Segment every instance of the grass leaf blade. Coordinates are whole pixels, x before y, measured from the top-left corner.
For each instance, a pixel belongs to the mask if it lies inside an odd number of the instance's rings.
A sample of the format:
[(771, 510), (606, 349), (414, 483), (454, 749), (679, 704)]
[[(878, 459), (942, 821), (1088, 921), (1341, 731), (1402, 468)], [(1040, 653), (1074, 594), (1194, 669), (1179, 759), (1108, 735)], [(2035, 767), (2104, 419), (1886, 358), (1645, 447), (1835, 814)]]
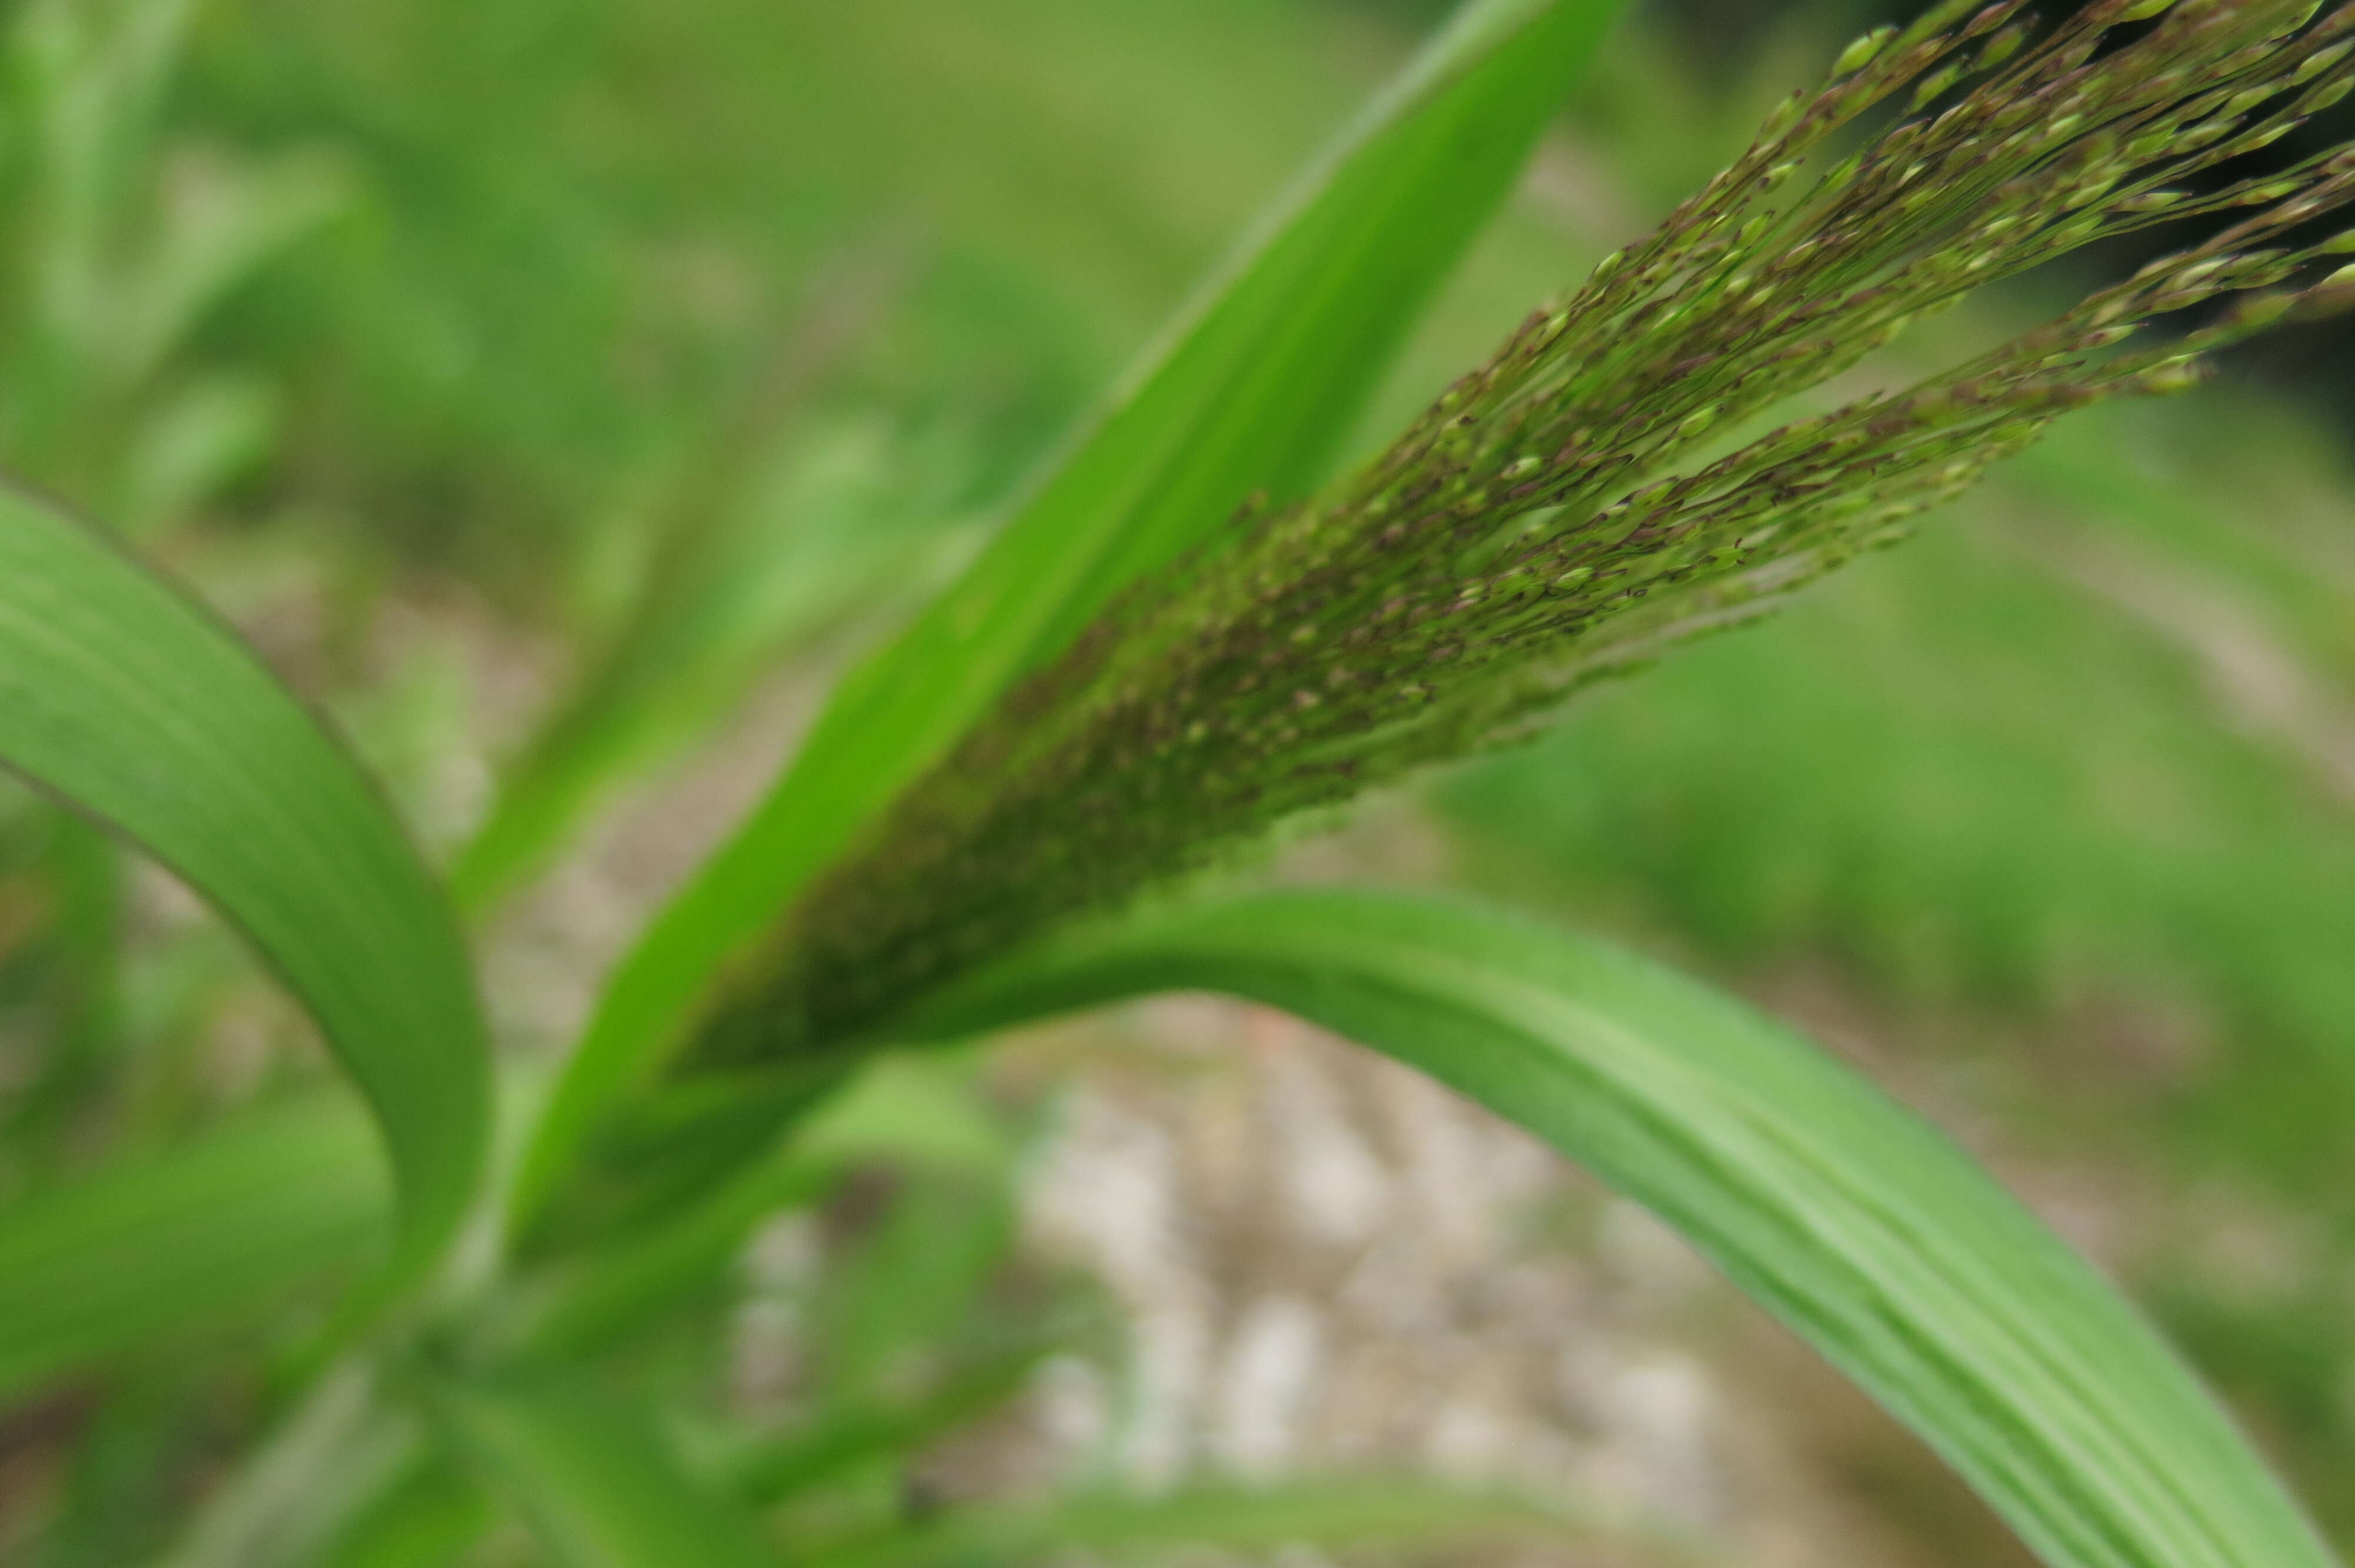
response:
[(1706, 1559), (1678, 1543), (1537, 1504), (1506, 1491), (1481, 1491), (1409, 1476), (1337, 1480), (1293, 1479), (1263, 1485), (1198, 1484), (1158, 1496), (1086, 1490), (1044, 1504), (969, 1508), (814, 1553), (816, 1568), (1007, 1568), (1074, 1552), (1105, 1563), (1160, 1563), (1194, 1547), (1242, 1556), (1274, 1552), (1304, 1542), (1326, 1549), (1360, 1547), (1394, 1554), (1435, 1555), (1487, 1547), (1499, 1552), (1604, 1548), (1612, 1562), (1696, 1568)]
[(662, 915), (615, 975), (527, 1160), (517, 1203), (528, 1214), (601, 1112), (650, 1068), (715, 972), (757, 936), (799, 886), (1024, 673), (1058, 650), (1124, 585), (1210, 535), (1255, 491), (1287, 499), (1312, 485), (1419, 311), (1511, 184), (1540, 130), (1619, 7), (1616, 0), (1473, 0), (1316, 167), (1143, 360), (973, 567), (891, 646), (844, 682), (790, 769), (751, 819)]
[(456, 1231), (482, 1166), (489, 1123), (489, 1057), (464, 947), (446, 903), (401, 827), (346, 754), (237, 637), (126, 553), (56, 509), (19, 493), (0, 491), (0, 761), (125, 835), (170, 867), (238, 927), (309, 1011), (336, 1057), (370, 1101), (389, 1149), (404, 1210), (394, 1278), (414, 1280)]
[(565, 1568), (773, 1568), (778, 1559), (763, 1546), (753, 1525), (719, 1499), (704, 1495), (677, 1469), (642, 1418), (634, 1419), (572, 1389), (516, 1383), (464, 1383), (441, 1385), (435, 1390), (434, 1405), (455, 1446), (527, 1519), (552, 1560)]
[(0, 1395), (237, 1317), (318, 1270), (365, 1259), (388, 1233), (391, 1207), (382, 1163), (357, 1107), (341, 1102), (288, 1106), (231, 1122), (168, 1150), (111, 1166), (0, 1209)]
[(1820, 1051), (1749, 1009), (1646, 961), (1540, 924), (1451, 903), (1392, 895), (1316, 891), (1246, 897), (1089, 929), (945, 990), (908, 1030), (954, 1034), (1150, 990), (1216, 989), (1284, 1007), (1417, 1067), (1533, 1131), (1683, 1231), (1726, 1272), (1941, 1452), (2053, 1568), (2323, 1568), (2334, 1559), (2203, 1389), (2121, 1297), (1967, 1158)]

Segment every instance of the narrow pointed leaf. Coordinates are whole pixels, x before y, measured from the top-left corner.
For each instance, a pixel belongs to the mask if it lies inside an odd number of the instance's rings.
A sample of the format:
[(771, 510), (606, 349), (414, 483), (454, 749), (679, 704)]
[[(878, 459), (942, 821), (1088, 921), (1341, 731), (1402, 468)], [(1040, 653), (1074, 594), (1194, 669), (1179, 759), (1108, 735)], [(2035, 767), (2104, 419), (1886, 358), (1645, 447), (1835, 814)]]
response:
[(290, 1106), (234, 1121), (175, 1148), (113, 1166), (0, 1209), (0, 1396), (158, 1344), (174, 1333), (197, 1332), (268, 1308), (307, 1277), (372, 1257), (389, 1233), (391, 1204), (382, 1160), (356, 1106), (339, 1102)]
[(314, 1568), (420, 1568), (468, 1563), (467, 1552), (495, 1523), (493, 1510), (480, 1488), (433, 1456), (417, 1464), (325, 1547)]
[(1507, 1493), (1479, 1491), (1411, 1476), (1331, 1481), (1294, 1480), (1262, 1486), (1198, 1485), (1158, 1496), (1086, 1491), (1041, 1505), (972, 1507), (814, 1553), (815, 1568), (1000, 1568), (1075, 1555), (1111, 1563), (1163, 1562), (1193, 1548), (1253, 1558), (1305, 1543), (1321, 1548), (1363, 1547), (1386, 1555), (1435, 1554), (1487, 1546), (1510, 1556), (1515, 1549), (1583, 1547), (1607, 1551), (1609, 1562), (1692, 1568), (1710, 1560), (1688, 1547), (1625, 1527), (1614, 1528)]
[(1061, 648), (1121, 587), (1208, 538), (1255, 492), (1289, 499), (1314, 484), (1421, 308), (1511, 185), (1537, 136), (1618, 7), (1618, 0), (1472, 0), (1286, 200), (1119, 387), (973, 567), (895, 643), (845, 682), (787, 774), (735, 837), (665, 912), (618, 972), (544, 1123), (519, 1190), (527, 1213), (602, 1110), (650, 1070), (716, 972), (757, 936), (807, 878), (1023, 673)]
[(730, 1490), (750, 1501), (771, 1502), (837, 1478), (865, 1465), (904, 1458), (947, 1434), (1009, 1404), (1030, 1382), (1039, 1368), (1058, 1347), (1042, 1341), (1003, 1353), (946, 1380), (940, 1388), (910, 1402), (853, 1404), (748, 1445), (725, 1457), (719, 1467)]
[(1679, 1229), (1725, 1271), (1944, 1455), (2053, 1568), (2326, 1568), (2332, 1556), (2200, 1384), (2116, 1291), (1943, 1137), (1804, 1041), (1732, 1001), (1638, 959), (1537, 923), (1433, 900), (1319, 891), (1245, 897), (1082, 932), (948, 989), (904, 1028), (911, 1036), (964, 1033), (1148, 990), (1220, 990), (1283, 1007), (1417, 1067), (1540, 1135)]
[(663, 1224), (630, 1232), (618, 1241), (565, 1256), (517, 1302), (517, 1317), (506, 1332), (541, 1358), (579, 1357), (637, 1324), (724, 1267), (763, 1218), (817, 1199), (852, 1165), (879, 1160), (913, 1168), (996, 1174), (1010, 1165), (1014, 1154), (1006, 1134), (926, 1065), (887, 1057), (872, 1065), (842, 1092), (826, 1098), (794, 1132), (712, 1187), (699, 1200), (668, 1213)]
[(457, 1448), (527, 1520), (553, 1562), (566, 1568), (774, 1568), (779, 1560), (766, 1548), (751, 1520), (689, 1482), (656, 1441), (648, 1420), (609, 1408), (581, 1392), (541, 1386), (468, 1383), (443, 1385), (436, 1391), (434, 1404)]
[(690, 451), (646, 503), (654, 540), (631, 606), (605, 647), (506, 773), (489, 817), (453, 864), (450, 882), (462, 906), (479, 915), (542, 871), (591, 813), (629, 779), (648, 777), (706, 736), (790, 644), (849, 613), (918, 607), (971, 555), (975, 524), (939, 518), (937, 464), (875, 419), (807, 418), (809, 398), (874, 330), (903, 288), (911, 259), (908, 236), (890, 231), (854, 247), (822, 269), (787, 323), (760, 376), (722, 429)]
[(242, 931), (316, 1020), (330, 1049), (367, 1096), (389, 1145), (404, 1210), (395, 1277), (426, 1268), (459, 1223), (482, 1163), (488, 1122), (488, 1054), (464, 948), (446, 903), (403, 831), (349, 757), (233, 634), (123, 551), (52, 507), (16, 492), (0, 491), (0, 761), (123, 834), (169, 866)]

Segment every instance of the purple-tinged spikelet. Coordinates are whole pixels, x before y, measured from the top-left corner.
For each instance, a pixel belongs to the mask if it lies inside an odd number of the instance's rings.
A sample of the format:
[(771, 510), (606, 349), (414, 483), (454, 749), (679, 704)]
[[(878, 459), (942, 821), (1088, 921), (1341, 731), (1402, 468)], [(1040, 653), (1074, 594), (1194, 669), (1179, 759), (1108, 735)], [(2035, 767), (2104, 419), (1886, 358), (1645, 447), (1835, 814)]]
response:
[[(2192, 385), (2213, 351), (2258, 331), (2355, 303), (2354, 235), (2290, 249), (2273, 242), (2355, 196), (2355, 151), (2195, 195), (2182, 182), (2273, 142), (2355, 86), (2355, 11), (2280, 0), (2102, 0), (2040, 37), (2024, 0), (1948, 5), (1906, 30), (1883, 29), (1849, 47), (1822, 91), (1779, 106), (1755, 144), (1646, 239), (1604, 260), (1571, 297), (1534, 313), (1492, 360), (1455, 384), (1376, 461), (1302, 506), (1245, 517), (1220, 546), (1136, 590), (1017, 693), (890, 811), (861, 851), (816, 885), (783, 930), (780, 966), (723, 1012), (699, 1050), (704, 1060), (755, 1058), (863, 1029), (916, 990), (1062, 919), (1190, 869), (1277, 821), (1422, 765), (1513, 738), (1571, 691), (1642, 664), (1674, 641), (1744, 620), (1860, 550), (1891, 542), (2073, 408)], [(2010, 343), (1914, 387), (1795, 420), (1704, 461), (1698, 454), (1977, 288), (2102, 239), (2185, 217), (2243, 209), (2246, 217)], [(2236, 295), (2189, 336), (2137, 346), (2146, 323)], [(1877, 111), (1891, 118), (1880, 135), (1807, 177), (1849, 129)], [(2154, 24), (2124, 44), (2106, 35), (2127, 22)]]

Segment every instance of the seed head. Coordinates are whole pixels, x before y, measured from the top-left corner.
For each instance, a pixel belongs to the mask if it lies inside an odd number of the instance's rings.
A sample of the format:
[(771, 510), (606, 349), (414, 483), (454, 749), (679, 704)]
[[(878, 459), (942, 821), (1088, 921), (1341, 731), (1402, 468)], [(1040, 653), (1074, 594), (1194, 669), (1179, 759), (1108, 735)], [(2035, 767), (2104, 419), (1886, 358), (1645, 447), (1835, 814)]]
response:
[[(1314, 500), (1277, 512), (1254, 509), (1214, 548), (1134, 589), (1067, 652), (1007, 698), (788, 919), (782, 971), (740, 996), (710, 1035), (728, 1054), (765, 1054), (858, 1031), (918, 989), (1061, 919), (1188, 871), (1273, 823), (1424, 764), (1512, 741), (1582, 686), (1642, 667), (1675, 643), (1745, 622), (1865, 548), (1885, 546), (2070, 410), (2113, 397), (2173, 393), (2198, 383), (2215, 351), (2259, 330), (2355, 304), (2355, 267), (2315, 279), (2355, 245), (2355, 230), (2299, 249), (2275, 242), (2355, 194), (2355, 151), (2314, 156), (2284, 172), (2200, 189), (2200, 175), (2271, 143), (2355, 85), (2355, 8), (2298, 0), (2099, 0), (2040, 36), (2028, 0), (1950, 0), (1908, 28), (1878, 28), (1845, 50), (1822, 90), (1779, 105), (1753, 145), (1644, 240), (1605, 259), (1573, 293), (1535, 313), (1485, 366), (1457, 381), (1379, 457)], [(2202, 244), (2152, 264), (2015, 340), (1913, 386), (1785, 422), (1713, 455), (1710, 449), (1978, 288), (2092, 243), (2182, 217), (2242, 214)], [(2170, 342), (2135, 345), (2151, 320), (2233, 296), (2240, 302)], [(1873, 120), (1879, 134), (1804, 178)]]

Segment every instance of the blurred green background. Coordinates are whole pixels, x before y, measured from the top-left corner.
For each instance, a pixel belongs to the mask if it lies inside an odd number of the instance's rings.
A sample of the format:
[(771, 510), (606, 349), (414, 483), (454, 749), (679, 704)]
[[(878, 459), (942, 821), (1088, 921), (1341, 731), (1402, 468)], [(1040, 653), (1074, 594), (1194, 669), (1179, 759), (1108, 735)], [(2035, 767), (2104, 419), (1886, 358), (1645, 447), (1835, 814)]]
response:
[[(820, 683), (954, 569), (1027, 474), (1244, 226), (1446, 7), (1425, 0), (20, 0), (0, 11), (0, 464), (80, 506), (187, 578), (345, 728), (482, 918), (494, 1006), (519, 1057), (559, 1050), (600, 968), (778, 758)], [(1712, 641), (1579, 704), (1550, 738), (1380, 802), (1335, 843), (1284, 851), (1286, 874), (1444, 877), (1547, 909), (1709, 971), (1813, 1029), (1954, 1132), (2128, 1283), (2226, 1394), (2343, 1544), (2355, 1534), (2355, 492), (2336, 337), (2256, 355), (2193, 398), (2081, 420), (1900, 549), (1854, 566), (1765, 628)], [(1011, 1398), (1051, 1411), (1121, 1382), (1155, 1330), (1111, 1264), (1054, 1265), (1015, 1213), (1071, 1171), (1072, 1106), (1130, 1104), (1131, 1146), (1192, 1125), (1224, 1016), (1154, 1023), (1194, 1045), (1059, 1035), (935, 1083), (986, 1153), (912, 1165), (889, 1143), (712, 1300), (622, 1357), (616, 1373), (672, 1386), (686, 1427), (744, 1419), (746, 1344), (800, 1358), (770, 1380), (799, 1421), (924, 1407), (805, 1491), (814, 1540), (851, 1539), (930, 1486), (985, 1512), (1065, 1482), (932, 1446)], [(0, 1203), (318, 1080), (316, 1051), (230, 941), (161, 877), (13, 786), (0, 796)], [(1836, 0), (1637, 5), (1380, 398), (1368, 445), (1523, 314), (1715, 170), (1772, 101), (1810, 79), (1872, 8)], [(61, 1568), (156, 1553), (272, 1406), (291, 1331), (249, 1326), (158, 1347), (151, 1363), (27, 1394), (0, 1422), (0, 1561)], [(1737, 1562), (1774, 1562), (1778, 1522), (1906, 1563), (1995, 1563), (2011, 1549), (1928, 1460), (1721, 1303), (1685, 1346), (1742, 1411), (1723, 1503), (1665, 1521)], [(1628, 1246), (1614, 1211), (1573, 1186), (1540, 1202), (1504, 1184), (1514, 1252), (1608, 1276)], [(1284, 1520), (1234, 1520), (1231, 1497), (1141, 1541), (1220, 1534), (1252, 1560), (1283, 1560)], [(2030, 318), (2067, 281), (2038, 278), (1951, 330), (1961, 337)], [(518, 1536), (487, 1542), (313, 1561), (527, 1562)], [(1518, 1543), (1475, 1558), (1636, 1563), (1636, 1548)], [(937, 1549), (964, 1561), (1039, 1554), (1011, 1524)], [(1645, 1516), (1644, 1482), (1601, 1467), (1589, 1503)], [(400, 1480), (462, 1522), (484, 1505), (445, 1476)], [(1249, 1250), (1225, 1256), (1221, 1299), (1253, 1299)], [(1374, 1516), (1362, 1552), (1430, 1555)], [(1232, 1052), (1285, 1081), (1286, 1044)]]

